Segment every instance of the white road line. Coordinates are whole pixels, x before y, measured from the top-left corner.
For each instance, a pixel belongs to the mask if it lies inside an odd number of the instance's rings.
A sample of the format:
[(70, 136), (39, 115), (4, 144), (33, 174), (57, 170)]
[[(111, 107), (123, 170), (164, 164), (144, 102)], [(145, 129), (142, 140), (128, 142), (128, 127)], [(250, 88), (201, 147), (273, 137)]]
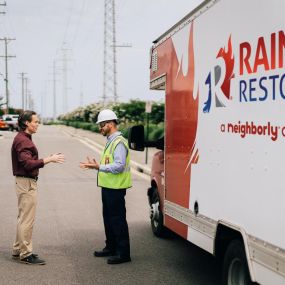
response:
[(149, 182), (150, 180), (150, 176), (140, 172), (133, 168), (131, 168), (131, 174), (132, 172), (135, 176), (136, 175)]
[(76, 138), (79, 142), (80, 140), (80, 142), (88, 147), (99, 154), (101, 154), (101, 150), (100, 150), (97, 148), (91, 145), (87, 142), (82, 139), (78, 138)]
[(71, 134), (64, 130), (61, 130), (63, 134), (64, 133), (67, 137), (73, 136)]
[(97, 147), (102, 150), (104, 149), (104, 146), (101, 145), (97, 143), (86, 137), (84, 137), (84, 140), (88, 141), (89, 143)]

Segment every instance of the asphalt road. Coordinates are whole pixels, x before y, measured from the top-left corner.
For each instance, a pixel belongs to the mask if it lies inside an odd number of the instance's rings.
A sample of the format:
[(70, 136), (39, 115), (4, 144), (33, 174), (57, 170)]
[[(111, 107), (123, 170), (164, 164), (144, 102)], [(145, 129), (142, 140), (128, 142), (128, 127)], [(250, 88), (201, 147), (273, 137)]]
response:
[(79, 162), (85, 159), (86, 155), (100, 157), (86, 145), (68, 135), (58, 127), (41, 126), (38, 133), (33, 136), (41, 158), (55, 152), (63, 152), (66, 157), (66, 163), (62, 165), (50, 164), (40, 170), (39, 189), (39, 200), (33, 238), (34, 251), (48, 263), (44, 266), (34, 266), (22, 264), (11, 259), (11, 247), (15, 236), (17, 209), (16, 195), (14, 189), (14, 180), (11, 169), (10, 150), (13, 138), (16, 133), (8, 132), (1, 132), (0, 143), (0, 274), (0, 284), (138, 284), (166, 284), (219, 285), (215, 259), (212, 256), (178, 237), (159, 239), (153, 236), (150, 228), (146, 192), (148, 182), (144, 175), (133, 175), (133, 187), (127, 192), (127, 215), (130, 233), (132, 262), (119, 265), (106, 265), (106, 258), (93, 258), (93, 251), (104, 247), (104, 232), (101, 211), (101, 197), (100, 190), (96, 184), (96, 172), (91, 170), (84, 171), (79, 168)]

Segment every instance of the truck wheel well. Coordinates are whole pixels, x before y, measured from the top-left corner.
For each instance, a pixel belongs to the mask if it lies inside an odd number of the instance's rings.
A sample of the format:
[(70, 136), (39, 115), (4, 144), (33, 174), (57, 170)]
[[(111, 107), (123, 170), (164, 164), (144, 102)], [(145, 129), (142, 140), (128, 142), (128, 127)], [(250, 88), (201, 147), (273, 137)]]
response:
[(157, 184), (156, 184), (155, 180), (151, 180), (151, 186), (155, 188), (157, 188)]
[[(231, 228), (225, 225), (221, 224), (219, 224), (217, 228), (216, 238), (215, 241), (214, 254), (217, 259), (218, 264), (221, 271), (222, 272), (225, 255), (226, 252), (228, 248), (232, 241), (240, 241), (241, 245), (243, 246), (244, 252), (246, 252), (246, 248), (244, 239), (242, 234), (239, 230)], [(247, 264), (250, 278), (252, 278), (250, 267), (247, 260)], [(249, 283), (252, 284), (257, 284), (255, 283)]]
[(147, 194), (149, 199), (149, 203), (153, 197), (153, 195), (156, 188), (157, 190), (157, 185), (155, 181), (153, 179), (151, 182), (151, 186), (152, 187), (148, 188)]
[(224, 225), (220, 224), (219, 223), (217, 230), (216, 238), (215, 243), (215, 255), (220, 263), (222, 261), (227, 248), (232, 240), (240, 240), (243, 244), (243, 238), (240, 232), (236, 230), (230, 228)]

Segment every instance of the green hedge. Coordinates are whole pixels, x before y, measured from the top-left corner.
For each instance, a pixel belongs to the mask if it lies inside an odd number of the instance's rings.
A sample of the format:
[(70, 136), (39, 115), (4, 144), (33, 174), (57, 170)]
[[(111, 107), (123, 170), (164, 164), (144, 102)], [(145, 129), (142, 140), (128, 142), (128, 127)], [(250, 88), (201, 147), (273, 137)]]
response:
[[(77, 121), (57, 121), (55, 122), (50, 122), (46, 124), (51, 125), (64, 125), (74, 127), (74, 128), (88, 130), (94, 132), (99, 133), (99, 128), (97, 124)], [(148, 130), (149, 131), (148, 136), (148, 140), (152, 140), (150, 141), (156, 140), (160, 138), (164, 135), (164, 126), (159, 124), (160, 125), (150, 124)], [(122, 135), (126, 138), (128, 138), (129, 130), (129, 126), (127, 125), (121, 124), (120, 126), (119, 124), (119, 129), (122, 133)], [(145, 137), (146, 135), (146, 126), (144, 126), (145, 130)]]
[(149, 133), (149, 135), (148, 139), (151, 141), (157, 140), (157, 139), (161, 138), (164, 134), (164, 128), (159, 126), (158, 127), (152, 130), (153, 131)]

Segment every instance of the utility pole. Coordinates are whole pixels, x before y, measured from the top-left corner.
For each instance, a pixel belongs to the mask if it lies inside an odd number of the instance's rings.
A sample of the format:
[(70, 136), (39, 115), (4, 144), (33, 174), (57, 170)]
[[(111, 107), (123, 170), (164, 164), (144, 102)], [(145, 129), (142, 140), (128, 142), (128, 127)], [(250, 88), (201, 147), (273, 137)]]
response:
[(0, 38), (0, 40), (3, 40), (5, 44), (5, 55), (0, 57), (4, 57), (5, 59), (5, 76), (6, 94), (6, 114), (10, 113), (9, 112), (9, 96), (8, 79), (8, 58), (16, 57), (17, 56), (8, 55), (8, 47), (7, 47), (9, 42), (16, 39), (5, 38), (7, 37), (3, 38)]
[(35, 107), (34, 102), (34, 98), (33, 100), (32, 95), (30, 89), (28, 93), (29, 99), (29, 110), (34, 110)]
[(71, 51), (71, 49), (63, 48), (61, 49), (62, 53), (62, 58), (63, 66), (62, 70), (63, 72), (63, 87), (62, 106), (62, 112), (65, 113), (68, 111), (68, 90), (70, 89), (68, 86), (68, 67), (67, 65), (70, 60), (69, 58), (68, 60), (67, 53), (69, 51)]
[(57, 79), (57, 65), (56, 67), (57, 62), (56, 57), (53, 61), (52, 69), (52, 73), (48, 73), (51, 75), (52, 75), (52, 80), (48, 80), (52, 82), (52, 90), (53, 88), (52, 95), (53, 99), (52, 112), (52, 116), (54, 121), (56, 120), (57, 112), (58, 112), (57, 105), (57, 97), (56, 99), (57, 93), (56, 95), (57, 91), (56, 89), (57, 87), (56, 85), (58, 80)]
[(41, 94), (41, 114), (42, 120), (45, 116), (44, 117), (45, 113), (46, 112), (44, 112), (46, 100), (47, 94), (47, 80), (44, 85), (44, 89), (42, 93)]
[[(0, 3), (0, 6), (6, 6), (6, 2), (2, 3)], [(6, 12), (0, 11), (0, 14), (6, 14)]]
[(24, 83), (24, 79), (25, 79), (24, 75), (28, 74), (23, 72), (19, 74), (22, 76), (20, 77), (22, 82), (22, 110), (24, 110), (25, 106), (24, 107), (25, 100), (25, 96)]
[(56, 108), (56, 60), (54, 60), (53, 63), (53, 121), (57, 120), (56, 119), (56, 111), (57, 113)]
[[(6, 6), (6, 2), (2, 3), (0, 3), (0, 6)], [(5, 103), (1, 103), (0, 106), (1, 109), (1, 106), (7, 104)], [(5, 14), (5, 12), (1, 11), (0, 10), (0, 14)], [(3, 98), (3, 96), (0, 96), (0, 102)], [(2, 74), (1, 72), (1, 76), (5, 77)], [(4, 77), (4, 82), (5, 80), (5, 79)]]
[(80, 89), (80, 106), (83, 106), (84, 102), (84, 96), (83, 91), (82, 84), (81, 82)]
[(28, 81), (29, 81), (27, 77), (25, 77), (24, 80), (24, 89), (25, 87), (24, 96), (24, 109), (28, 109)]

